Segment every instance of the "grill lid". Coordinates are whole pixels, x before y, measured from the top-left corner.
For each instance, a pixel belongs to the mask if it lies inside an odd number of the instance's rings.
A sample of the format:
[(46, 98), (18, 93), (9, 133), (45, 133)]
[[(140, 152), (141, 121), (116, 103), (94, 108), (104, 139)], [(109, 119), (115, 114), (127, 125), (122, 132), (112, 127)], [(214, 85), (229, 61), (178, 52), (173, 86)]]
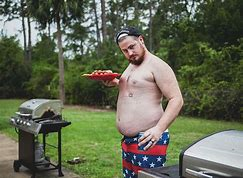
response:
[(243, 178), (243, 131), (231, 130), (226, 130), (228, 131), (223, 131), (213, 134), (202, 139), (190, 146), (185, 150), (181, 152), (180, 157), (180, 176), (188, 178), (193, 178), (199, 176), (218, 177)]
[(61, 115), (62, 108), (62, 104), (60, 100), (39, 99), (31, 99), (21, 104), (18, 110), (18, 112), (16, 112), (16, 114), (24, 117), (30, 116), (32, 119), (39, 118), (43, 117), (44, 114), (48, 112), (51, 112), (56, 115)]

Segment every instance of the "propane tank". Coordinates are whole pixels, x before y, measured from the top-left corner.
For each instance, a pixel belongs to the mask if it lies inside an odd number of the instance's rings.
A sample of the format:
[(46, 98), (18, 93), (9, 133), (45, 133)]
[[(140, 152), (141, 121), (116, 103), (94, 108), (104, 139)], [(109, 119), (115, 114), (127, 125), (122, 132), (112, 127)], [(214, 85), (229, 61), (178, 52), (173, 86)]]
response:
[(35, 141), (35, 162), (40, 162), (44, 161), (45, 158), (44, 153), (43, 144), (42, 144), (37, 141), (36, 143)]

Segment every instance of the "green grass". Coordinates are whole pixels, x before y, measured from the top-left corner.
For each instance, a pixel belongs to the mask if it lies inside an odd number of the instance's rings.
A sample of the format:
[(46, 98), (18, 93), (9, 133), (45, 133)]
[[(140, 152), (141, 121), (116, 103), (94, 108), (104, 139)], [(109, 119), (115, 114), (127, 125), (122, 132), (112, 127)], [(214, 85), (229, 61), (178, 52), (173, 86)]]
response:
[[(122, 137), (117, 131), (115, 125), (115, 111), (102, 111), (104, 112), (89, 110), (84, 107), (79, 107), (65, 106), (63, 112), (63, 117), (64, 119), (72, 122), (72, 124), (62, 130), (62, 153), (63, 165), (67, 167), (83, 177), (92, 178), (121, 178), (121, 157), (120, 140)], [(169, 148), (167, 154), (167, 165), (178, 164), (179, 152), (184, 148), (200, 138), (215, 132), (228, 129), (232, 129), (243, 130), (243, 124), (234, 122), (215, 121), (196, 118), (184, 117), (178, 117), (177, 119), (170, 128), (170, 136), (171, 138)], [(0, 100), (0, 132), (4, 133), (17, 140), (17, 135), (14, 130), (14, 128), (9, 125), (9, 118), (17, 111), (18, 107), (24, 100)], [(66, 163), (66, 161), (75, 157), (80, 157), (82, 163), (75, 165), (70, 165)], [(51, 157), (51, 160), (55, 160), (57, 155), (56, 150), (48, 147), (47, 150), (48, 150), (47, 154)], [(56, 134), (54, 133), (48, 135), (47, 140), (48, 143), (56, 144)]]

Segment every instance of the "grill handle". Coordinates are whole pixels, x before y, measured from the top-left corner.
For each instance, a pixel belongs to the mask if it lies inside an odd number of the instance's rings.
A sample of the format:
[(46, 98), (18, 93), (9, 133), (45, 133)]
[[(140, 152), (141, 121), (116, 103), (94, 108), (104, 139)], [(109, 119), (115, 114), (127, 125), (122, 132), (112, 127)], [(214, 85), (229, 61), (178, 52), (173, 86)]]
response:
[(197, 178), (213, 178), (213, 176), (208, 175), (204, 173), (201, 171), (198, 172), (198, 171), (193, 170), (186, 168), (186, 171), (185, 172), (190, 175), (193, 176), (195, 176)]
[(18, 112), (15, 112), (16, 114), (20, 116), (27, 117), (31, 116), (31, 114), (27, 114)]

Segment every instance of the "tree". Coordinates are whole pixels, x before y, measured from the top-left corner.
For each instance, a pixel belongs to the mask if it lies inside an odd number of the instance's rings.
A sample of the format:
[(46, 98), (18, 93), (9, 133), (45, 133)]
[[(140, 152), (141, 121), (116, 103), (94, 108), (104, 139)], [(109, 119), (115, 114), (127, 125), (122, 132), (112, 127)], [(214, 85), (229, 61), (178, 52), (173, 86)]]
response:
[(59, 96), (62, 102), (65, 103), (65, 97), (64, 76), (64, 58), (63, 54), (62, 33), (63, 33), (61, 28), (70, 23), (71, 20), (80, 19), (78, 18), (83, 18), (83, 1), (77, 0), (64, 1), (54, 0), (47, 1), (43, 0), (43, 1), (28, 0), (28, 6), (30, 6), (31, 12), (31, 13), (41, 25), (45, 29), (47, 25), (48, 24), (52, 22), (56, 23), (56, 27), (57, 31), (56, 34), (58, 50), (59, 72)]
[(243, 7), (243, 1), (239, 0), (223, 1), (214, 1), (206, 0), (198, 6), (198, 12), (195, 16), (197, 21), (195, 23), (196, 29), (199, 33), (202, 40), (210, 42), (216, 48), (229, 45), (236, 44), (238, 43), (238, 39), (243, 36), (243, 15), (242, 11)]
[[(7, 21), (12, 21), (10, 20), (21, 18), (22, 27), (22, 31), (24, 40), (24, 58), (27, 63), (29, 63), (31, 60), (31, 47), (32, 49), (31, 42), (31, 32), (30, 19), (27, 6), (26, 5), (26, 1), (24, 0), (20, 0), (20, 3), (16, 1), (8, 0), (0, 0), (0, 6), (1, 12), (0, 10), (0, 15), (7, 17)], [(26, 19), (27, 17), (28, 29), (28, 47), (27, 45), (26, 25)]]
[(69, 26), (70, 32), (68, 32), (66, 33), (67, 37), (67, 47), (66, 45), (67, 50), (71, 50), (75, 55), (80, 56), (84, 56), (85, 54), (85, 41), (87, 44), (88, 34), (88, 29), (82, 25), (80, 25), (80, 22), (76, 22), (70, 25)]

